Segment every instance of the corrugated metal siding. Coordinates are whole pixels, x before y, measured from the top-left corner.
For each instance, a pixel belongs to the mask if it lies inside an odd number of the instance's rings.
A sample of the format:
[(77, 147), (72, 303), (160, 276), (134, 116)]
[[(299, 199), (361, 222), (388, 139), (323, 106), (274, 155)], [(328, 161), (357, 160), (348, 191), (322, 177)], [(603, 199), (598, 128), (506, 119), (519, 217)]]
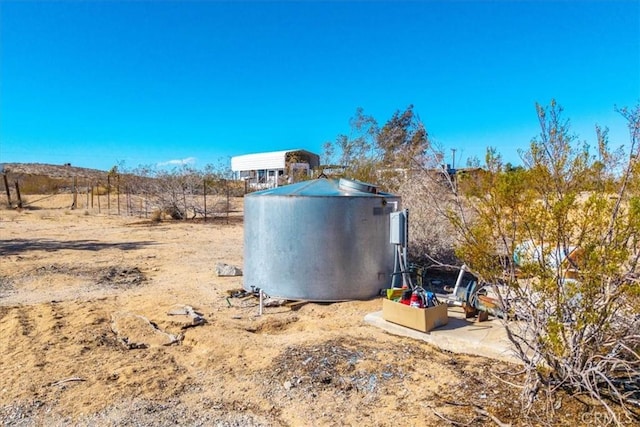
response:
[[(282, 151), (271, 152), (251, 154), (231, 157), (231, 168), (234, 172), (251, 170), (272, 169), (284, 169), (286, 164), (286, 154), (288, 153), (300, 151), (316, 157), (316, 155), (305, 150), (286, 150)], [(319, 166), (312, 161), (310, 165), (311, 168)]]
[(276, 152), (258, 153), (232, 157), (231, 164), (232, 171), (258, 170), (263, 169), (284, 169), (285, 165), (285, 160), (287, 151), (278, 151)]

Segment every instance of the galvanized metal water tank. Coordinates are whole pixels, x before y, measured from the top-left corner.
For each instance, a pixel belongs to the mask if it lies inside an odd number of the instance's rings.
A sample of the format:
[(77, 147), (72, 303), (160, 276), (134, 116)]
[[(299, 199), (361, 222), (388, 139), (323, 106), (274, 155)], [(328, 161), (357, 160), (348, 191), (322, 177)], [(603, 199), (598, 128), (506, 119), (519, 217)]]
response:
[(380, 289), (389, 287), (394, 260), (394, 248), (389, 241), (389, 219), (391, 211), (400, 210), (400, 197), (377, 191), (376, 187), (356, 181), (327, 179), (322, 178), (249, 194), (245, 197), (244, 220), (244, 288), (249, 291), (253, 287), (260, 288), (270, 296), (298, 300), (321, 301), (335, 301), (370, 298), (378, 294)]

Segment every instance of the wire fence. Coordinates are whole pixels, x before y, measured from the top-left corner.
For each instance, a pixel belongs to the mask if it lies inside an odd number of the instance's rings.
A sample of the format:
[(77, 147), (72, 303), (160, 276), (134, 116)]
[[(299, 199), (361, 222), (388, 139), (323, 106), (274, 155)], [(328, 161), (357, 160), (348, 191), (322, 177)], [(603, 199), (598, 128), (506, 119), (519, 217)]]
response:
[(3, 173), (0, 201), (3, 207), (11, 209), (59, 209), (82, 210), (92, 214), (129, 216), (159, 220), (168, 218), (185, 220), (190, 219), (202, 219), (227, 218), (237, 210), (236, 198), (244, 194), (244, 184), (227, 180), (196, 177), (168, 177), (157, 179), (115, 175), (106, 179), (95, 179), (79, 177), (45, 178)]

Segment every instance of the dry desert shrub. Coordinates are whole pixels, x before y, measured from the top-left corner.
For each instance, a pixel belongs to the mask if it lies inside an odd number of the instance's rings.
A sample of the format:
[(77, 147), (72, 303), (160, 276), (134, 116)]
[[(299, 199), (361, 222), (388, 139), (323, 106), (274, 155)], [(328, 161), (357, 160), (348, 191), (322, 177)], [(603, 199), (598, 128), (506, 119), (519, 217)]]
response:
[(151, 213), (150, 220), (154, 222), (161, 222), (163, 219), (163, 214), (162, 210), (158, 209), (156, 209)]
[(447, 210), (452, 208), (450, 183), (443, 171), (416, 170), (411, 172), (399, 186), (398, 193), (402, 198), (403, 207), (409, 209), (409, 229), (410, 239), (409, 254), (412, 261), (417, 263), (430, 265), (437, 264), (459, 264), (454, 252), (455, 238), (455, 231), (447, 217)]

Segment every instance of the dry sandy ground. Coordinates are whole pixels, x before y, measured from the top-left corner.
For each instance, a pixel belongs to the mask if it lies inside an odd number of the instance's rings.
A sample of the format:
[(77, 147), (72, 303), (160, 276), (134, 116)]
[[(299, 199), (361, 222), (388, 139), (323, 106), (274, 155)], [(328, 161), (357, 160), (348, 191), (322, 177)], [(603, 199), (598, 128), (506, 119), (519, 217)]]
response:
[[(152, 223), (139, 218), (99, 215), (81, 210), (71, 211), (48, 198), (49, 208), (0, 212), (0, 414), (5, 425), (227, 425), (250, 426), (371, 425), (380, 426), (449, 424), (444, 418), (471, 425), (494, 424), (491, 418), (478, 412), (476, 405), (506, 423), (525, 424), (518, 408), (518, 387), (506, 383), (519, 381), (510, 374), (519, 368), (505, 363), (442, 352), (425, 343), (390, 335), (363, 322), (365, 314), (381, 309), (381, 299), (329, 304), (306, 304), (295, 310), (285, 307), (268, 307), (260, 317), (256, 298), (229, 298), (228, 291), (242, 287), (242, 277), (217, 277), (215, 267), (217, 261), (242, 267), (242, 224), (240, 215), (231, 221)], [(564, 398), (555, 422), (562, 425), (580, 425), (578, 409)], [(205, 317), (206, 323), (191, 327), (191, 316), (167, 314), (187, 304)], [(171, 334), (177, 342), (168, 346), (162, 333)], [(146, 341), (146, 348), (126, 348), (131, 347)]]

